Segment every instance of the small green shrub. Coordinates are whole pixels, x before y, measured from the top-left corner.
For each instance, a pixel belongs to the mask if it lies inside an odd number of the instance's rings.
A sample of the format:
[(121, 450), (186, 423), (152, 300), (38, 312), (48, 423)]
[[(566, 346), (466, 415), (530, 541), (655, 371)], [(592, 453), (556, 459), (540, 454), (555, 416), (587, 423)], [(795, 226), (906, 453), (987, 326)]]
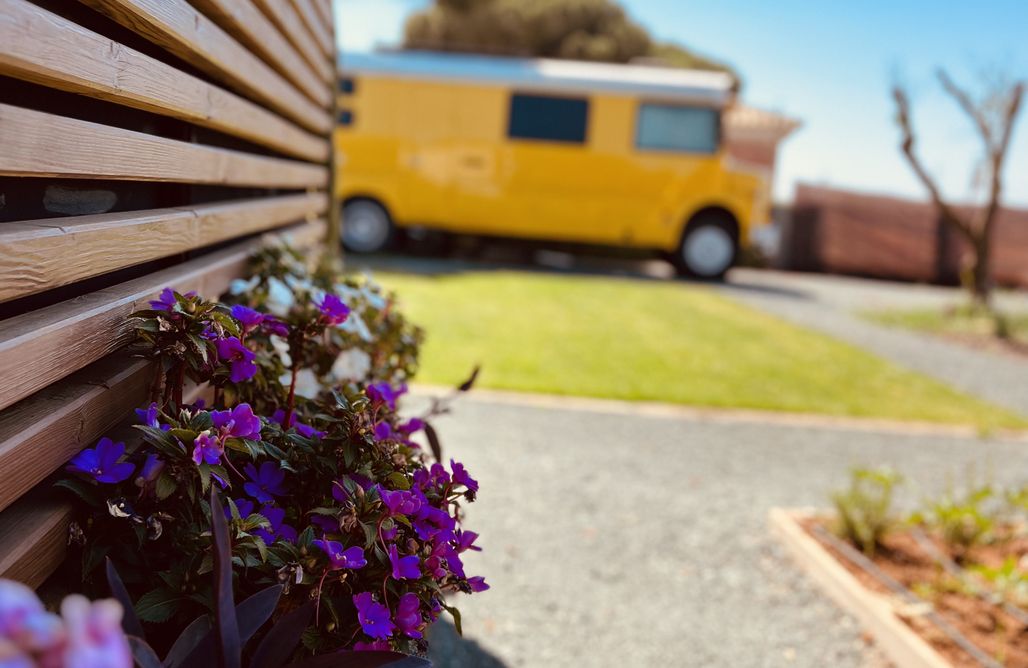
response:
[(867, 556), (873, 556), (882, 545), (882, 540), (895, 523), (892, 508), (894, 490), (902, 481), (902, 476), (888, 468), (868, 469), (855, 467), (851, 472), (850, 487), (832, 494), (832, 500), (837, 510), (838, 520), (837, 532), (844, 539), (850, 542), (863, 551)]
[(950, 492), (937, 501), (930, 502), (924, 512), (915, 513), (910, 519), (916, 523), (924, 524), (937, 531), (954, 552), (958, 560), (965, 558), (968, 552), (976, 546), (991, 541), (996, 524), (997, 512), (994, 502), (999, 498), (996, 489), (991, 485), (986, 484), (971, 488), (962, 498)]
[(1010, 555), (999, 567), (992, 567), (981, 565), (973, 565), (970, 569), (986, 580), (991, 586), (999, 601), (1023, 607), (1028, 605), (1028, 570), (1023, 568), (1016, 557)]

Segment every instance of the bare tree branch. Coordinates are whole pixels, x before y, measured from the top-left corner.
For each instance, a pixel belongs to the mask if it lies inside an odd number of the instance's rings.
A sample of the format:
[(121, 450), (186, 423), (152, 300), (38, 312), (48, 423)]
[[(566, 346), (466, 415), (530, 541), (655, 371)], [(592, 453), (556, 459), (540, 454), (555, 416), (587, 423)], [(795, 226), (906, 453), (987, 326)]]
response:
[(988, 120), (980, 107), (974, 103), (969, 94), (958, 87), (944, 70), (937, 70), (937, 76), (942, 86), (955, 100), (976, 125), (985, 143), (987, 152), (991, 155), (994, 149), (992, 130)]
[(909, 99), (905, 91), (896, 85), (893, 89), (893, 95), (897, 108), (897, 120), (902, 134), (901, 149), (919, 179), (928, 190), (933, 203), (938, 209), (947, 223), (952, 225), (966, 237), (970, 242), (974, 244), (974, 231), (945, 201), (938, 185), (921, 162), (915, 151), (915, 142), (910, 115)]

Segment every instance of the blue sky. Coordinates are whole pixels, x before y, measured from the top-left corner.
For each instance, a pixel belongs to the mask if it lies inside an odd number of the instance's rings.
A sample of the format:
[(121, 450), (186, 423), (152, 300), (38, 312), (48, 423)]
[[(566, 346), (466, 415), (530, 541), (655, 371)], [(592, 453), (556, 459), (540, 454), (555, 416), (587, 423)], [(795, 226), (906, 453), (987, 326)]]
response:
[[(805, 125), (782, 146), (775, 190), (777, 199), (789, 201), (797, 181), (894, 194), (920, 196), (924, 195), (898, 151), (890, 89), (893, 82), (903, 82), (911, 93), (923, 158), (953, 198), (970, 200), (978, 191), (971, 180), (981, 146), (969, 122), (938, 88), (934, 69), (944, 66), (958, 82), (979, 91), (985, 76), (1028, 77), (1028, 3), (1023, 0), (985, 0), (975, 3), (946, 0), (863, 0), (859, 2), (792, 0), (724, 0), (701, 2), (690, 0), (625, 0), (624, 7), (659, 38), (673, 40), (734, 65), (744, 78), (743, 101), (799, 118)], [(335, 0), (340, 24), (339, 39), (344, 50), (365, 50), (398, 43), (406, 14), (427, 4), (427, 0)], [(1026, 99), (1006, 172), (1007, 203), (1028, 205), (1028, 103)]]

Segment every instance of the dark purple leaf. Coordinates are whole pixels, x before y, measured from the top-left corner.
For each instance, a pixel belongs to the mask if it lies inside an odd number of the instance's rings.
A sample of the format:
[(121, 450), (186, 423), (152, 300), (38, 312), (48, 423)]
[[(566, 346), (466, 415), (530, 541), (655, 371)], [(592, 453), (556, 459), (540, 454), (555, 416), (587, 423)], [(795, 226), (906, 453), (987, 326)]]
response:
[(189, 665), (184, 663), (187, 656), (208, 636), (211, 629), (211, 623), (209, 615), (202, 615), (189, 624), (182, 632), (176, 640), (165, 658), (165, 665), (172, 668), (182, 665)]
[(315, 603), (311, 601), (290, 612), (273, 625), (256, 650), (249, 668), (280, 668), (292, 655), (309, 623), (315, 608)]
[(471, 390), (476, 381), (481, 369), (480, 365), (476, 365), (468, 379), (458, 386), (458, 392), (467, 392)]
[(236, 606), (236, 615), (238, 623), (238, 630), (241, 646), (245, 644), (268, 619), (270, 619), (276, 608), (283, 589), (282, 585), (273, 585), (252, 595)]
[(427, 660), (395, 652), (373, 651), (343, 651), (322, 655), (291, 664), (286, 668), (431, 668), (431, 663)]
[(216, 486), (212, 485), (210, 503), (212, 530), (214, 577), (214, 604), (215, 632), (219, 642), (218, 653), (221, 659), (221, 668), (241, 668), (242, 647), (233, 596), (231, 539), (222, 504), (216, 490)]
[(438, 462), (442, 463), (442, 456), (441, 445), (437, 433), (432, 425), (426, 421), (424, 424), (424, 430), (434, 457)]
[(138, 637), (129, 635), (128, 640), (135, 663), (139, 668), (162, 668), (162, 664), (156, 653), (145, 641)]
[(124, 611), (122, 621), (122, 627), (126, 634), (144, 640), (145, 634), (141, 623), (136, 613), (132, 602), (125, 586), (111, 559), (106, 558), (106, 575), (111, 593), (121, 605)]

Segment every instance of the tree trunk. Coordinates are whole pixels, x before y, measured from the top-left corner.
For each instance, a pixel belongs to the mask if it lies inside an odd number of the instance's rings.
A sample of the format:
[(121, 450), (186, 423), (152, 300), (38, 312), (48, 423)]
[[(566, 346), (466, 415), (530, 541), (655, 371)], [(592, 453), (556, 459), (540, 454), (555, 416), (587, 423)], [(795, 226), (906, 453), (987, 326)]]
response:
[(987, 310), (991, 310), (992, 281), (990, 244), (987, 234), (981, 234), (976, 236), (972, 245), (971, 265), (969, 274), (971, 295), (975, 306)]

